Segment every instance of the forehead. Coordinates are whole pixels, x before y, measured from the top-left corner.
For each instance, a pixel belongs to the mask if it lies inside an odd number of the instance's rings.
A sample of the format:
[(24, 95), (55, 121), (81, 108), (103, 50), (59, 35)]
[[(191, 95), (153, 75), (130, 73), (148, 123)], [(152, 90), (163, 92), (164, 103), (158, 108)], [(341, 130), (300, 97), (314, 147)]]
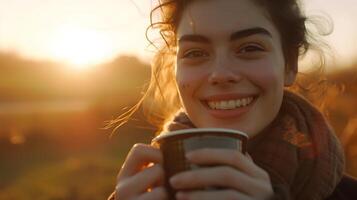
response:
[(278, 33), (264, 9), (254, 4), (252, 0), (195, 0), (189, 4), (183, 12), (181, 20), (178, 27), (177, 34), (178, 38), (186, 34), (197, 34), (215, 37), (216, 36), (226, 36), (234, 32), (242, 29), (246, 29), (254, 27), (261, 27), (270, 31), (273, 35)]

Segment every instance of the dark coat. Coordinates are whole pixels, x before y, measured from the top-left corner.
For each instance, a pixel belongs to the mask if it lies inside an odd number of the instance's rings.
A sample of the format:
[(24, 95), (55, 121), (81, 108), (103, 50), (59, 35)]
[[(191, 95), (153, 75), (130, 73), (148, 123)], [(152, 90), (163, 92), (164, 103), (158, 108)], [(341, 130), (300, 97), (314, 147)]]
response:
[[(345, 174), (344, 174), (340, 182), (339, 183), (336, 187), (333, 193), (327, 198), (324, 200), (357, 200), (357, 179)], [(293, 198), (291, 198), (288, 190), (285, 185), (273, 185), (274, 193), (275, 193), (273, 197), (268, 200), (290, 200)]]
[[(340, 182), (336, 187), (332, 195), (326, 199), (324, 200), (357, 200), (357, 179), (352, 177), (348, 175), (344, 175)], [(286, 196), (288, 196), (288, 192), (283, 189), (283, 187), (279, 187), (279, 186), (274, 188), (275, 192), (280, 194), (273, 195), (275, 196), (270, 200), (281, 200), (290, 199)], [(114, 200), (114, 194), (113, 192), (107, 200)]]
[(325, 200), (357, 200), (357, 179), (347, 175), (344, 175), (342, 179), (331, 196)]

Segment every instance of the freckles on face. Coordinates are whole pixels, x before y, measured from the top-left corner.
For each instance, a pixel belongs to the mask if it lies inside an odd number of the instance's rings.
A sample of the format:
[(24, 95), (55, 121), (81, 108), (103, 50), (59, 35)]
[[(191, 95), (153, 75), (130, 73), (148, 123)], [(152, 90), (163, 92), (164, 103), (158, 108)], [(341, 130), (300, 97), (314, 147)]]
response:
[[(189, 79), (192, 79), (186, 76), (178, 75), (176, 70), (176, 81), (178, 88), (179, 92), (182, 91), (188, 90), (190, 87), (192, 81)], [(181, 74), (182, 74), (182, 72), (178, 73)]]
[(189, 89), (190, 85), (189, 83), (179, 83), (179, 86), (180, 90), (184, 90)]
[(202, 68), (182, 67), (184, 64), (177, 62), (180, 67), (179, 69), (176, 69), (176, 81), (181, 97), (185, 96), (189, 97), (188, 96), (192, 97), (196, 95), (195, 92), (197, 91), (204, 81), (207, 74), (206, 70), (202, 69)]

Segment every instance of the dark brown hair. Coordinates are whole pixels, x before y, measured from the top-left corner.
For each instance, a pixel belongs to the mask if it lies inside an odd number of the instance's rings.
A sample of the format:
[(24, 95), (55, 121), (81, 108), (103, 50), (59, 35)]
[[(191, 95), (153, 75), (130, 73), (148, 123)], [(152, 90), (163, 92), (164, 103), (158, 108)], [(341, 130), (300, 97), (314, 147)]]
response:
[[(142, 105), (144, 113), (152, 124), (158, 127), (160, 133), (163, 126), (181, 107), (181, 106), (175, 82), (174, 67), (174, 62), (176, 42), (176, 35), (178, 26), (183, 12), (188, 5), (195, 0), (159, 0), (159, 5), (152, 9), (150, 17), (150, 25), (147, 30), (147, 39), (158, 50), (152, 62), (152, 69), (151, 80), (147, 89), (141, 100), (133, 107), (111, 123), (117, 125), (117, 128), (127, 121), (132, 114)], [(308, 36), (313, 37), (308, 31), (306, 27), (307, 18), (302, 11), (297, 0), (253, 0), (255, 4), (265, 10), (267, 15), (276, 27), (280, 34), (282, 39), (282, 48), (285, 60), (286, 67), (298, 72), (298, 58), (304, 56), (312, 44), (308, 40)], [(161, 36), (162, 42), (153, 41), (149, 36), (150, 30), (157, 30)], [(320, 69), (323, 68), (324, 62), (323, 54), (320, 54)], [(293, 86), (292, 90), (300, 91), (302, 87)]]

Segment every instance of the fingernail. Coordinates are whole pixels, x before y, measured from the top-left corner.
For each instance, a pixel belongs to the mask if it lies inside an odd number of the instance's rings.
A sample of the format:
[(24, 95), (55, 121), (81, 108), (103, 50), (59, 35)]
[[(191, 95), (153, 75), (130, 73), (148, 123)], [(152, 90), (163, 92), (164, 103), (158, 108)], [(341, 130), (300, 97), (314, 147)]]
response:
[(176, 186), (178, 183), (178, 178), (174, 176), (175, 177), (171, 177), (169, 180), (169, 181), (172, 186)]
[(187, 200), (188, 198), (187, 194), (186, 194), (183, 192), (177, 192), (176, 195), (176, 199), (181, 200)]
[(189, 152), (185, 154), (185, 156), (188, 160), (192, 159), (193, 155), (193, 153), (191, 152)]
[(251, 156), (247, 153), (245, 154), (248, 159), (252, 161), (253, 160)]

